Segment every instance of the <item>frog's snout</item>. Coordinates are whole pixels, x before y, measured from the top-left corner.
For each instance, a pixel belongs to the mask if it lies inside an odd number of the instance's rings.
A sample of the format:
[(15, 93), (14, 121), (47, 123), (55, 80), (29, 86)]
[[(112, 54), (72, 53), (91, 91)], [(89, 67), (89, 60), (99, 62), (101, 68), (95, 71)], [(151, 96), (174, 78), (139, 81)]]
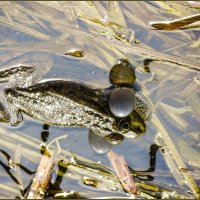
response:
[(146, 129), (146, 126), (144, 122), (143, 124), (141, 124), (135, 125), (134, 129), (133, 130), (137, 135), (141, 135), (141, 134), (145, 133)]

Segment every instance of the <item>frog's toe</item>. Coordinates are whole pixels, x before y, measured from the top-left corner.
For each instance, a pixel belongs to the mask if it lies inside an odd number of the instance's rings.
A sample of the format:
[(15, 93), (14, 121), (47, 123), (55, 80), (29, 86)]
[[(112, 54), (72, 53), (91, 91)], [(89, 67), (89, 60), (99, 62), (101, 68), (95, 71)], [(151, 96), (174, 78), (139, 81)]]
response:
[(18, 108), (11, 104), (9, 104), (9, 109), (11, 116), (10, 123), (12, 126), (16, 126), (17, 125), (23, 121), (23, 117), (22, 114), (18, 109)]
[(0, 103), (0, 122), (6, 122), (6, 123), (10, 122), (10, 116), (6, 109), (3, 105), (4, 104)]
[(16, 126), (22, 122), (23, 121), (23, 117), (21, 113), (19, 113), (16, 115), (11, 117), (10, 123), (12, 126)]

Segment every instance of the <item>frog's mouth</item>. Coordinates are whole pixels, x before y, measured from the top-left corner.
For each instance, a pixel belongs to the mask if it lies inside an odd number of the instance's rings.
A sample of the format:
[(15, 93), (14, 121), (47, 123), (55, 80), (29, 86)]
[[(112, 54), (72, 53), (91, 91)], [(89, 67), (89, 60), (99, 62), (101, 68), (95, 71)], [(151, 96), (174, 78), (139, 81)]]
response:
[(109, 133), (111, 134), (105, 136), (105, 137), (109, 143), (114, 144), (114, 145), (118, 144), (122, 142), (124, 138), (132, 138), (132, 139), (138, 136), (137, 134), (131, 131), (126, 132), (128, 133), (115, 133), (117, 132)]
[(141, 134), (138, 134), (131, 131), (129, 131), (127, 132), (122, 134), (124, 137), (129, 138), (135, 138)]

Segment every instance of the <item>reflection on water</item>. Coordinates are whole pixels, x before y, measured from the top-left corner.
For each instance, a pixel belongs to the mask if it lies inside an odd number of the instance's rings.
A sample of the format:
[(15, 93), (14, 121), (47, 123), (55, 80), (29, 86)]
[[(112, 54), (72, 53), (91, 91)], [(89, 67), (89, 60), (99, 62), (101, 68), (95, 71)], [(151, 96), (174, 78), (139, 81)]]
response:
[(43, 129), (41, 133), (41, 138), (43, 142), (47, 142), (47, 141), (49, 137), (49, 125), (45, 124), (43, 125)]
[(100, 154), (104, 154), (111, 150), (112, 146), (112, 144), (105, 139), (107, 138), (97, 135), (90, 130), (89, 129), (88, 137), (88, 141), (91, 147), (96, 153)]

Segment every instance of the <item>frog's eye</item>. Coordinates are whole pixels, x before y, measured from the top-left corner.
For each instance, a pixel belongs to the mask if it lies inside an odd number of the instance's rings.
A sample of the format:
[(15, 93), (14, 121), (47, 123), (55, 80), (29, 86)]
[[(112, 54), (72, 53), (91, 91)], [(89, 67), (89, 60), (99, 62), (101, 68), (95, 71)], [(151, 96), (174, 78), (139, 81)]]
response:
[(129, 122), (123, 119), (121, 120), (120, 121), (118, 125), (119, 129), (123, 132), (125, 132), (129, 131), (130, 127), (130, 126)]

